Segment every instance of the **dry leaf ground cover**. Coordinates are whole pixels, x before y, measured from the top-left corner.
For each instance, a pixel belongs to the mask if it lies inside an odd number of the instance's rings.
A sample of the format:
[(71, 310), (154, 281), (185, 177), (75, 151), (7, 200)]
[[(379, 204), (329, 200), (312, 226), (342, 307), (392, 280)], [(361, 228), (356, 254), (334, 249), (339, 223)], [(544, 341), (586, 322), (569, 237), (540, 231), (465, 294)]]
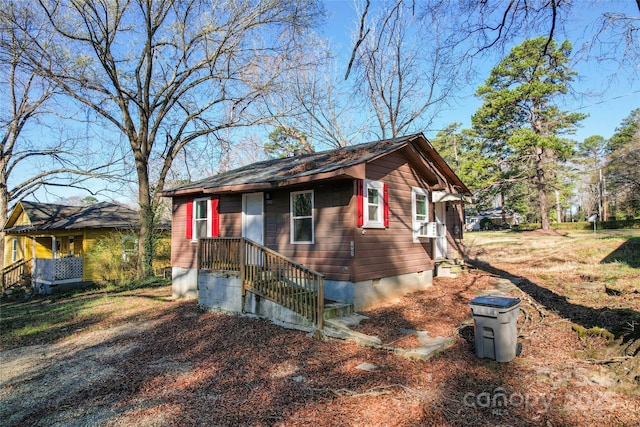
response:
[[(599, 358), (611, 348), (610, 339), (600, 334), (581, 334), (574, 328), (582, 319), (569, 314), (581, 307), (596, 311), (621, 310), (631, 316), (640, 312), (631, 276), (638, 272), (621, 265), (620, 283), (602, 275), (603, 291), (590, 289), (592, 299), (577, 291), (563, 296), (563, 280), (543, 282), (534, 274), (545, 273), (543, 266), (534, 265), (540, 257), (522, 254), (540, 235), (496, 234), (497, 238), (528, 238), (519, 244), (512, 241), (500, 256), (491, 254), (505, 248), (482, 235), (466, 234), (475, 263), (485, 263), (486, 271), (475, 269), (455, 279), (436, 279), (430, 290), (409, 295), (398, 302), (365, 313), (370, 318), (360, 326), (365, 332), (378, 334), (384, 343), (410, 347), (415, 344), (398, 329), (425, 330), (434, 336), (456, 336), (456, 345), (427, 361), (418, 361), (348, 342), (316, 340), (305, 333), (276, 326), (267, 320), (201, 312), (194, 301), (170, 301), (168, 285), (102, 295), (86, 293), (48, 302), (3, 303), (3, 342), (0, 382), (0, 418), (2, 425), (129, 426), (217, 425), (436, 426), (585, 426), (638, 425), (640, 402), (636, 382)], [(471, 316), (468, 303), (482, 289), (490, 289), (506, 277), (555, 293), (555, 298), (529, 285), (510, 292), (523, 300), (519, 325), (522, 353), (510, 363), (503, 364), (476, 358), (472, 347), (473, 330), (459, 325)], [(36, 303), (46, 303), (62, 310), (63, 303), (74, 304), (79, 314), (53, 326), (53, 343), (42, 330), (8, 341), (7, 313), (27, 307), (36, 312)], [(546, 256), (569, 259), (577, 250), (556, 251), (546, 247)], [(563, 300), (574, 307), (566, 312), (544, 299)], [(577, 276), (604, 274), (595, 268), (592, 272), (574, 271)], [(617, 286), (618, 294), (605, 290)], [(501, 265), (489, 264), (500, 258)], [(557, 264), (549, 259), (550, 270)]]

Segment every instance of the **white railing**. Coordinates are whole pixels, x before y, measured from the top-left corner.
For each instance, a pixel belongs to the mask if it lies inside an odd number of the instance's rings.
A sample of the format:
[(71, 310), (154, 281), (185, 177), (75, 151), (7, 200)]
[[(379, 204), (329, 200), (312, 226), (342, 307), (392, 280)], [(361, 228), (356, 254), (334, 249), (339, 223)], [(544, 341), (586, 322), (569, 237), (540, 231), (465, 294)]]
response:
[(74, 280), (82, 281), (83, 275), (83, 258), (79, 257), (68, 257), (59, 259), (52, 259), (38, 258), (34, 259), (32, 280), (35, 282), (50, 282)]

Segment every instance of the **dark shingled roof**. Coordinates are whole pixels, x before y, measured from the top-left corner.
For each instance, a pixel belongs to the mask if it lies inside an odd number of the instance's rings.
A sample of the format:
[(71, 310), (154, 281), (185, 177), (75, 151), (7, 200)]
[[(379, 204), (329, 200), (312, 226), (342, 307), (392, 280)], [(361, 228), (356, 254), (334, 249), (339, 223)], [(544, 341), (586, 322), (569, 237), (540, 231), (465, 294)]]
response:
[[(14, 233), (34, 231), (70, 230), (81, 229), (122, 229), (130, 230), (139, 228), (139, 215), (137, 211), (125, 206), (113, 203), (103, 202), (88, 206), (71, 206), (25, 201), (19, 202), (31, 221), (31, 225), (20, 225), (4, 229), (9, 233)], [(165, 223), (162, 228), (168, 228)]]
[(44, 203), (28, 201), (21, 201), (22, 208), (27, 214), (33, 227), (41, 226), (46, 223), (74, 215), (81, 211), (85, 207), (79, 206), (69, 206), (65, 205)]
[(370, 161), (380, 156), (403, 146), (421, 134), (402, 137), (372, 142), (321, 152), (263, 161), (218, 174), (204, 179), (170, 189), (163, 192), (163, 196), (170, 196), (182, 192), (189, 192), (189, 190), (207, 189), (252, 184), (268, 183), (275, 184), (282, 181), (336, 171)]
[(101, 202), (84, 208), (80, 211), (70, 216), (48, 224), (41, 228), (45, 230), (76, 229), (93, 229), (104, 228), (127, 229), (134, 229), (138, 228), (139, 220), (139, 216), (138, 212), (125, 206), (106, 202)]

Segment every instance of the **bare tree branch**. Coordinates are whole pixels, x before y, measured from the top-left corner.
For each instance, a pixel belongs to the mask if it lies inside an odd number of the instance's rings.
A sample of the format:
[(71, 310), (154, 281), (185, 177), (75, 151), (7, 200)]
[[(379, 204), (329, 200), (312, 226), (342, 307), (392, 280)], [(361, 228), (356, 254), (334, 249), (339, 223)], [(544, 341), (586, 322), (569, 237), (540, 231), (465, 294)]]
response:
[(359, 34), (351, 54), (351, 57), (348, 64), (344, 79), (347, 80), (350, 74), (352, 66), (357, 54), (359, 47), (369, 33), (371, 29), (364, 30), (368, 11), (370, 6), (370, 0), (367, 0), (365, 8), (360, 18), (360, 23)]

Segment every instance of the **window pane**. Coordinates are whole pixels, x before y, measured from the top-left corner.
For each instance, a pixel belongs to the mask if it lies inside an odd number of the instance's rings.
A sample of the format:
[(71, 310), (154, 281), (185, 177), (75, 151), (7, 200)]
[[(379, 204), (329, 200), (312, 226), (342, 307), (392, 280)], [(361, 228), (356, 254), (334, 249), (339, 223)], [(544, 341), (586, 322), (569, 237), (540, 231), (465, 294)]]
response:
[(198, 219), (206, 219), (207, 217), (207, 200), (199, 200), (201, 201), (196, 201), (195, 206), (195, 218)]
[(374, 221), (378, 221), (378, 206), (376, 205), (370, 205), (368, 208), (368, 220), (373, 222)]
[(204, 220), (198, 220), (195, 222), (195, 226), (196, 230), (195, 229), (196, 238), (203, 238), (207, 237), (207, 223), (206, 219)]
[(294, 227), (294, 242), (312, 242), (312, 218), (304, 218), (302, 219), (294, 219), (293, 223)]
[(313, 191), (303, 191), (305, 192), (291, 193), (291, 242), (296, 243), (313, 243), (314, 239), (313, 230)]
[(293, 213), (294, 217), (307, 216), (311, 216), (312, 214), (311, 197), (311, 193), (302, 193), (294, 195), (293, 204)]
[(369, 188), (368, 191), (368, 203), (373, 205), (373, 204), (377, 205), (379, 202), (379, 193), (378, 189), (373, 188)]
[(416, 220), (419, 221), (425, 221), (426, 219), (426, 211), (427, 207), (426, 200), (426, 195), (416, 194)]
[(368, 188), (368, 221), (375, 222), (379, 221), (379, 190), (374, 188)]

